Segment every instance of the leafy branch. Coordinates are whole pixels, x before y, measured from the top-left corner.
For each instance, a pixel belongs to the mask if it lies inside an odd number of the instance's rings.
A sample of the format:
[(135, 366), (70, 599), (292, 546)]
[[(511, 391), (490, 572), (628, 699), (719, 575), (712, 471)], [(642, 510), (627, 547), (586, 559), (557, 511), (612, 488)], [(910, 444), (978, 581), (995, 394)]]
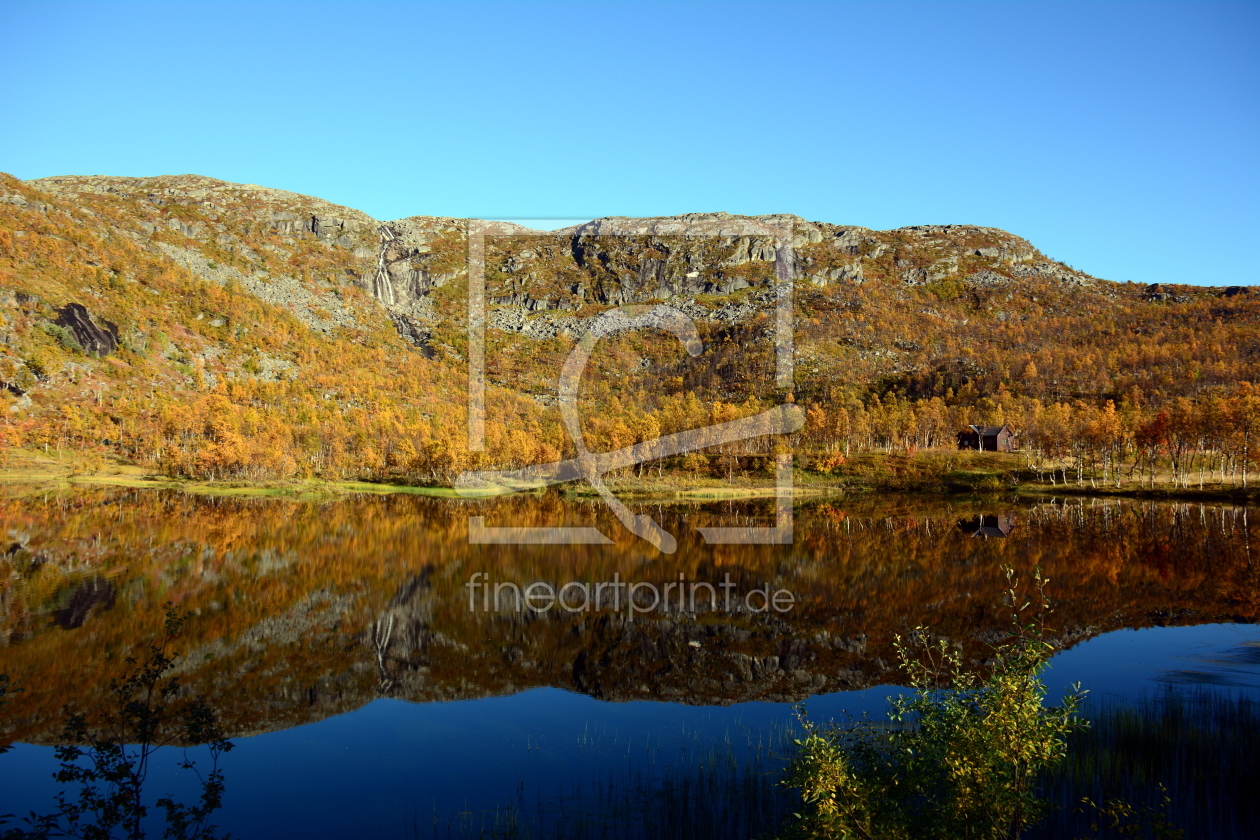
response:
[(1077, 715), (1086, 692), (1075, 685), (1058, 706), (1043, 705), (1046, 689), (1039, 677), (1055, 648), (1046, 638), (1045, 618), (1050, 606), (1039, 569), (1034, 578), (1035, 599), (1021, 599), (1012, 569), (1007, 571), (1012, 633), (997, 649), (994, 668), (983, 679), (965, 669), (960, 648), (918, 626), (907, 640), (896, 636), (895, 648), (913, 693), (890, 699), (890, 727), (865, 722), (847, 727), (819, 727), (800, 716), (806, 732), (786, 783), (801, 789), (804, 808), (791, 828), (791, 836), (805, 838), (908, 840), (994, 840), (1020, 837), (1048, 807), (1037, 791), (1038, 775), (1065, 757), (1067, 734), (1088, 724)]
[[(166, 828), (163, 836), (172, 840), (211, 840), (219, 835), (208, 819), (222, 804), (225, 786), (218, 759), (234, 745), (225, 737), (212, 707), (202, 695), (186, 699), (178, 677), (170, 674), (176, 660), (172, 648), (188, 615), (180, 615), (168, 602), (162, 638), (148, 645), (146, 658), (126, 657), (126, 672), (109, 683), (110, 700), (98, 722), (90, 722), (88, 714), (65, 708), (66, 721), (56, 755), (61, 767), (53, 777), (78, 792), (60, 791), (56, 797), (57, 811), (47, 815), (30, 814), (25, 820), (29, 829), (10, 829), (1, 835), (4, 839), (66, 837), (87, 840), (139, 839), (145, 837), (145, 819), (151, 811), (144, 798), (144, 785), (157, 750), (167, 747), (184, 746), (184, 755), (178, 766), (195, 774), (200, 784), (200, 797), (191, 805), (163, 796), (153, 804), (164, 813)], [(210, 770), (203, 775), (187, 750), (197, 744), (209, 749)]]

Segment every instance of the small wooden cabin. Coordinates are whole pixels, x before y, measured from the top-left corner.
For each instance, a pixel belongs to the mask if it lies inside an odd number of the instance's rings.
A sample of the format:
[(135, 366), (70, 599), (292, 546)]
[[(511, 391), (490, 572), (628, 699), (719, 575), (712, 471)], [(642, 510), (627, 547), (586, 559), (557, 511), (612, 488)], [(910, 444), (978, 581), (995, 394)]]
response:
[(1000, 426), (982, 425), (969, 425), (967, 429), (958, 433), (957, 440), (959, 450), (972, 450), (1002, 452), (1009, 452), (1014, 450), (1014, 433), (1008, 425), (1004, 424)]

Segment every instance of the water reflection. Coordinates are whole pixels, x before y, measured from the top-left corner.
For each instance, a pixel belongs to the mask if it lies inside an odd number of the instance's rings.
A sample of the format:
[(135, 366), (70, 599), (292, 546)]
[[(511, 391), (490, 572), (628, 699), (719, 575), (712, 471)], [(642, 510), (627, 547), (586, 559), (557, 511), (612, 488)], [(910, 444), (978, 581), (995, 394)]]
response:
[(65, 606), (53, 611), (52, 615), (55, 623), (62, 628), (68, 630), (80, 627), (95, 610), (108, 610), (114, 606), (116, 591), (114, 584), (107, 579), (100, 577), (92, 577), (66, 588), (64, 598), (60, 592), (57, 600), (64, 600)]
[(1162, 682), (1178, 685), (1260, 689), (1260, 641), (1250, 640), (1224, 651), (1205, 656), (1195, 657), (1194, 667), (1168, 670), (1156, 678)]
[[(91, 705), (131, 651), (157, 632), (165, 600), (191, 611), (180, 664), (185, 682), (212, 697), (233, 737), (318, 720), (386, 696), (416, 701), (478, 698), (554, 686), (609, 700), (660, 699), (714, 705), (756, 700), (782, 702), (891, 681), (892, 636), (922, 623), (963, 642), (976, 664), (1005, 627), (1002, 565), (1014, 565), (1027, 579), (1038, 564), (1052, 580), (1055, 632), (1066, 645), (1121, 627), (1256, 620), (1260, 574), (1251, 559), (1252, 530), (1242, 507), (1106, 502), (1044, 503), (995, 513), (960, 503), (814, 503), (798, 508), (792, 546), (710, 546), (694, 535), (696, 526), (765, 522), (772, 502), (641, 506), (680, 538), (676, 555), (662, 555), (614, 526), (602, 505), (555, 495), (475, 501), (405, 497), (359, 497), (319, 503), (266, 499), (197, 498), (176, 493), (93, 490), (0, 501), (0, 526), (13, 544), (0, 560), (0, 667), (28, 688), (13, 704), (13, 737), (42, 743), (54, 739), (63, 704)], [(781, 612), (737, 596), (728, 603), (667, 597), (650, 613), (615, 609), (480, 610), (467, 585), (474, 575), (520, 587), (631, 581), (663, 588), (680, 580), (792, 594), (792, 609)], [(525, 525), (598, 525), (618, 540), (609, 546), (469, 546), (466, 521), (470, 512)]]
[(986, 538), (993, 537), (1003, 538), (1009, 535), (1015, 524), (1014, 515), (1009, 513), (995, 515), (987, 514), (959, 520), (958, 525), (959, 530), (966, 534), (976, 537)]

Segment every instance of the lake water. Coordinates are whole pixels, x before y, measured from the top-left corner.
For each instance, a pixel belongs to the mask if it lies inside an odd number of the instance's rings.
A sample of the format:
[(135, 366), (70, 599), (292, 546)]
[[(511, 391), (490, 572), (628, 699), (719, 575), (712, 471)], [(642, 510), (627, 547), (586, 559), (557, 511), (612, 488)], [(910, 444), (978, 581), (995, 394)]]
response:
[[(627, 532), (599, 504), (555, 495), (469, 500), (367, 495), (323, 502), (199, 497), (167, 492), (102, 489), (46, 494), (10, 494), (0, 504), (0, 669), (22, 685), (2, 724), (18, 744), (0, 759), (0, 812), (50, 811), (63, 706), (87, 709), (98, 704), (125, 657), (157, 634), (167, 600), (192, 614), (179, 643), (181, 680), (212, 700), (237, 747), (224, 758), (228, 797), (216, 821), (238, 837), (455, 836), (513, 805), (518, 812), (598, 809), (601, 798), (733, 758), (772, 770), (790, 739), (793, 703), (803, 703), (813, 719), (881, 711), (898, 678), (893, 638), (921, 625), (960, 643), (976, 667), (1010, 623), (1002, 603), (1007, 565), (1026, 583), (1038, 565), (1050, 579), (1050, 634), (1065, 646), (1046, 675), (1053, 695), (1078, 679), (1097, 697), (1131, 698), (1169, 684), (1260, 694), (1260, 544), (1255, 513), (1242, 507), (1105, 501), (941, 502), (907, 499), (797, 503), (792, 545), (707, 546), (696, 527), (771, 525), (774, 506), (761, 501), (638, 505), (678, 538), (678, 552), (666, 556)], [(496, 526), (594, 526), (612, 539), (608, 545), (469, 545), (469, 516)], [(154, 794), (192, 792), (170, 755), (149, 776)], [(530, 584), (535, 611), (518, 607)]]

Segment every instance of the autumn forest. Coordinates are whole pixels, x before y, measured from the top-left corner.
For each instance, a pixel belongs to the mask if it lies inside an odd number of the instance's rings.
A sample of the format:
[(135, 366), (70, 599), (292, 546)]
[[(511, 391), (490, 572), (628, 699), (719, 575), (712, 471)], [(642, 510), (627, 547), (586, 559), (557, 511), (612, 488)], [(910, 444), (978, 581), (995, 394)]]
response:
[[(69, 456), (84, 473), (122, 462), (173, 478), (245, 481), (320, 479), (445, 485), (467, 469), (510, 468), (573, 456), (554, 397), (560, 368), (594, 317), (617, 306), (668, 304), (693, 319), (705, 349), (692, 358), (673, 336), (647, 329), (600, 340), (582, 383), (583, 428), (590, 451), (610, 451), (674, 432), (747, 416), (790, 400), (805, 409), (806, 425), (787, 440), (754, 439), (626, 468), (625, 475), (692, 478), (770, 475), (773, 453), (788, 447), (802, 473), (842, 483), (867, 456), (882, 455), (886, 468), (957, 448), (957, 434), (969, 424), (1010, 425), (1022, 469), (1041, 480), (1117, 487), (1247, 485), (1254, 481), (1260, 432), (1260, 299), (1250, 287), (1120, 285), (1056, 262), (1009, 232), (966, 226), (926, 226), (881, 232), (784, 217), (687, 216), (664, 220), (602, 220), (549, 235), (504, 225), (485, 236), (486, 445), (482, 452), (468, 447), (468, 220), (417, 217), (388, 223), (313, 198), (194, 176), (155, 178), (58, 178), (26, 183), (3, 175), (0, 198), (0, 441), (6, 452)], [(785, 261), (759, 222), (790, 230), (786, 277), (792, 281), (793, 378), (790, 388), (775, 384), (775, 319)]]

